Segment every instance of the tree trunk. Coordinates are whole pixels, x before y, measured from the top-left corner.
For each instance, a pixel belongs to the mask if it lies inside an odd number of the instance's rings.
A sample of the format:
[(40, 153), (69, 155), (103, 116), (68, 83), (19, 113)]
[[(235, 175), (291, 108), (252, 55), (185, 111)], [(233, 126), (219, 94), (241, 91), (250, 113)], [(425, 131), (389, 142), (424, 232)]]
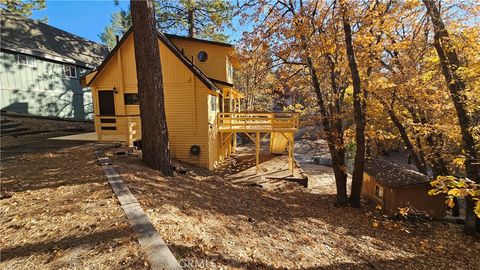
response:
[(334, 172), (337, 192), (337, 198), (336, 203), (341, 206), (347, 205), (347, 192), (346, 188), (347, 182), (347, 173), (345, 161), (345, 153), (344, 149), (337, 149), (332, 143), (328, 142), (330, 152), (332, 159), (332, 168)]
[[(467, 101), (465, 93), (466, 84), (458, 73), (460, 66), (459, 58), (449, 37), (449, 34), (445, 26), (441, 17), (440, 11), (436, 5), (436, 1), (432, 0), (422, 0), (427, 9), (427, 12), (432, 22), (434, 33), (434, 45), (440, 60), (441, 69), (446, 81), (457, 115), (462, 136), (463, 146), (466, 157), (465, 162), (466, 176), (477, 183), (480, 183), (479, 169), (478, 160), (478, 156), (473, 135), (470, 129), (470, 118), (468, 114), (466, 102)], [(476, 230), (480, 230), (480, 221), (477, 217), (477, 228), (475, 228), (475, 215), (473, 212), (473, 207), (468, 207), (471, 199), (467, 198), (467, 206), (466, 221), (464, 229), (465, 233), (470, 234), (475, 234)]]
[(354, 167), (351, 192), (349, 201), (352, 206), (357, 208), (361, 206), (361, 193), (363, 178), (365, 159), (365, 122), (364, 107), (365, 101), (362, 96), (361, 83), (353, 46), (351, 27), (348, 20), (345, 7), (344, 7), (342, 11), (343, 27), (345, 38), (346, 51), (348, 58), (351, 74), (353, 86), (353, 99), (355, 127), (355, 133), (356, 149), (354, 163)]
[(188, 37), (193, 38), (195, 37), (194, 24), (194, 10), (195, 9), (192, 8), (188, 9)]
[[(327, 136), (326, 137), (332, 159), (332, 167), (334, 171), (337, 193), (336, 204), (342, 206), (347, 206), (347, 193), (346, 189), (347, 177), (345, 162), (345, 151), (341, 149), (338, 149), (336, 137), (342, 136), (342, 140), (343, 140), (343, 134), (338, 134), (335, 137), (332, 131), (333, 127), (329, 119), (333, 119), (328, 114), (324, 102), (317, 74), (311, 58), (307, 56), (306, 61), (310, 76), (312, 87), (317, 97), (317, 103), (320, 110), (323, 128)], [(343, 149), (343, 141), (341, 146)]]
[(418, 171), (423, 174), (427, 175), (427, 171), (425, 165), (426, 164), (422, 164), (421, 160), (417, 154), (411, 141), (409, 137), (408, 136), (406, 129), (398, 118), (395, 114), (393, 110), (387, 108), (387, 113), (399, 132), (402, 139), (409, 152)]
[(140, 110), (142, 129), (142, 154), (143, 162), (148, 166), (154, 169), (160, 170), (165, 176), (173, 176), (170, 157), (168, 131), (165, 113), (162, 71), (154, 17), (153, 4), (151, 0), (141, 1), (131, 0), (131, 11), (135, 49), (135, 55), (137, 74)]

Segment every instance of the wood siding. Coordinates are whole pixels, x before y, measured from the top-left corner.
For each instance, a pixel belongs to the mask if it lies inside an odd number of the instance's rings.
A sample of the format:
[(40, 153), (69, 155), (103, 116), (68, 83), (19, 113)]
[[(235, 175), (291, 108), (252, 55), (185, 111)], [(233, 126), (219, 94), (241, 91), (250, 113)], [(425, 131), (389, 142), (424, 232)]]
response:
[[(184, 53), (190, 61), (193, 57), (194, 62), (208, 77), (227, 82), (229, 82), (227, 76), (227, 58), (230, 50), (233, 50), (230, 48), (207, 43), (197, 42), (193, 40), (178, 39), (172, 38), (172, 42), (181, 50), (183, 49)], [(208, 55), (208, 59), (204, 62), (200, 62), (197, 57), (197, 56), (200, 51), (205, 51)]]
[[(373, 177), (366, 173), (364, 173), (364, 181), (362, 187), (362, 194), (375, 202), (380, 203), (385, 211), (391, 214), (398, 212), (398, 208), (402, 208), (410, 205), (414, 207), (415, 209), (427, 212), (432, 218), (440, 218), (446, 215), (446, 210), (445, 199), (442, 195), (432, 196), (428, 195), (428, 192), (431, 188), (429, 182), (422, 185), (411, 186), (392, 188), (385, 186), (378, 182)], [(384, 188), (384, 194), (383, 199), (380, 199), (375, 196), (375, 185), (378, 185)]]
[[(216, 95), (210, 94), (208, 100), (208, 110), (209, 118), (208, 116), (209, 124), (208, 138), (209, 148), (209, 169), (213, 169), (217, 167), (227, 157), (227, 153), (231, 150), (230, 147), (233, 140), (233, 135), (229, 138), (224, 134), (220, 134), (218, 127), (218, 123), (217, 118), (220, 111), (220, 96)], [(210, 96), (215, 97), (216, 102), (215, 111), (211, 110), (211, 100)], [(221, 143), (223, 139), (223, 144)]]
[[(393, 205), (392, 204), (392, 200), (388, 198), (393, 198), (395, 195), (392, 189), (385, 186), (376, 182), (375, 179), (366, 173), (364, 173), (364, 178), (362, 188), (362, 194), (377, 203), (381, 205), (383, 209), (392, 209)], [(375, 196), (375, 187), (377, 184), (381, 187), (382, 187), (384, 191), (384, 195), (383, 198), (379, 198)]]
[(52, 116), (65, 118), (88, 119), (92, 117), (92, 100), (91, 93), (89, 88), (82, 88), (79, 79), (80, 75), (86, 70), (76, 67), (77, 78), (69, 78), (64, 75), (63, 64), (53, 62), (42, 59), (35, 58), (35, 66), (29, 66), (18, 64), (17, 54), (3, 51), (0, 54), (0, 106), (1, 110), (10, 111), (21, 113), (44, 116)]
[(396, 190), (397, 197), (394, 203), (393, 207), (397, 209), (403, 207), (410, 205), (421, 211), (426, 211), (431, 217), (436, 218), (441, 218), (446, 215), (447, 207), (445, 203), (445, 197), (441, 195), (432, 196), (428, 195), (428, 191), (432, 188), (429, 184), (423, 184), (425, 185), (401, 188)]
[[(162, 65), (167, 123), (169, 131), (169, 140), (172, 157), (184, 161), (212, 169), (211, 165), (216, 156), (209, 156), (209, 147), (208, 138), (209, 134), (208, 109), (208, 94), (212, 93), (159, 39), (160, 52)], [(115, 88), (117, 92), (115, 96), (115, 111), (117, 116), (128, 116), (139, 115), (139, 105), (124, 105), (124, 93), (137, 93), (137, 84), (133, 37), (133, 33), (125, 41), (115, 54), (100, 72), (92, 83), (95, 115), (98, 115), (98, 98), (97, 91), (106, 90)], [(101, 133), (101, 140), (116, 140), (125, 141), (127, 126), (128, 121), (120, 121), (116, 123), (117, 130), (111, 131), (102, 131), (100, 121), (95, 121), (97, 133)], [(190, 149), (192, 145), (199, 145), (201, 150), (200, 157), (190, 156)]]

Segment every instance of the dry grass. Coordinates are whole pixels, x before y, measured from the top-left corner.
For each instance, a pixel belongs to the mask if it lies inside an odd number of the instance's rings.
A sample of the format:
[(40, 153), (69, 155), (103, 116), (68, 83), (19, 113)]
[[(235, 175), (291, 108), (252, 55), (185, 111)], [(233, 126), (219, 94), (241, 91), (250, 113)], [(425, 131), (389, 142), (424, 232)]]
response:
[[(92, 145), (86, 145), (61, 149), (56, 151), (36, 151), (15, 156), (2, 163), (2, 196), (8, 196), (0, 201), (1, 225), (0, 232), (1, 258), (0, 269), (143, 269), (148, 268), (135, 237), (126, 220), (123, 213), (106, 182), (100, 167), (96, 165)], [(31, 136), (27, 136), (28, 142), (34, 141)], [(2, 139), (3, 147), (8, 147)]]
[[(201, 268), (206, 261), (224, 269), (480, 269), (480, 239), (466, 236), (462, 233), (461, 226), (437, 222), (416, 223), (395, 221), (382, 216), (375, 206), (365, 202), (365, 209), (339, 208), (333, 206), (333, 182), (313, 185), (322, 187), (314, 192), (300, 187), (289, 191), (274, 192), (252, 187), (236, 186), (216, 176), (182, 176), (166, 179), (157, 172), (143, 167), (138, 159), (133, 157), (114, 157), (114, 161), (132, 191), (144, 208), (159, 232), (169, 245), (178, 259), (197, 263), (196, 268)], [(205, 268), (214, 268), (211, 264)]]

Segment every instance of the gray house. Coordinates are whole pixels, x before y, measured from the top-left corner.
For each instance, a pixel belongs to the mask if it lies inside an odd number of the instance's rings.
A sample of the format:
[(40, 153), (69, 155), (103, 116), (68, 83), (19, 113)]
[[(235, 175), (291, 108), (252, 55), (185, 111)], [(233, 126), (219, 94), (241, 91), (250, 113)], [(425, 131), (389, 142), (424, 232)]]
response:
[(80, 78), (83, 74), (91, 70), (101, 63), (103, 59), (108, 53), (108, 48), (92, 41), (87, 40), (44, 23), (30, 19), (4, 10), (0, 10), (1, 14), (0, 43), (0, 110), (5, 111), (44, 116), (54, 116), (64, 118), (86, 119), (91, 117), (92, 111), (92, 102), (90, 89), (81, 87)]

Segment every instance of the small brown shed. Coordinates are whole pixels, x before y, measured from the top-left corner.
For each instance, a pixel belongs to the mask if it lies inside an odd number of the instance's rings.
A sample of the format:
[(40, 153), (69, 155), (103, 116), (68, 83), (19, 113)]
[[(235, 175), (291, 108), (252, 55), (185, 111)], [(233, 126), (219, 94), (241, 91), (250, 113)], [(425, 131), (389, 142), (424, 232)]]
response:
[(366, 162), (365, 167), (364, 180), (362, 188), (362, 194), (367, 197), (380, 204), (385, 211), (391, 213), (397, 213), (400, 208), (410, 206), (418, 210), (427, 212), (432, 218), (443, 218), (446, 214), (445, 197), (440, 195), (434, 196), (427, 195), (431, 187), (430, 183), (431, 179), (427, 176), (411, 170), (406, 169), (386, 161), (380, 160), (372, 160)]

